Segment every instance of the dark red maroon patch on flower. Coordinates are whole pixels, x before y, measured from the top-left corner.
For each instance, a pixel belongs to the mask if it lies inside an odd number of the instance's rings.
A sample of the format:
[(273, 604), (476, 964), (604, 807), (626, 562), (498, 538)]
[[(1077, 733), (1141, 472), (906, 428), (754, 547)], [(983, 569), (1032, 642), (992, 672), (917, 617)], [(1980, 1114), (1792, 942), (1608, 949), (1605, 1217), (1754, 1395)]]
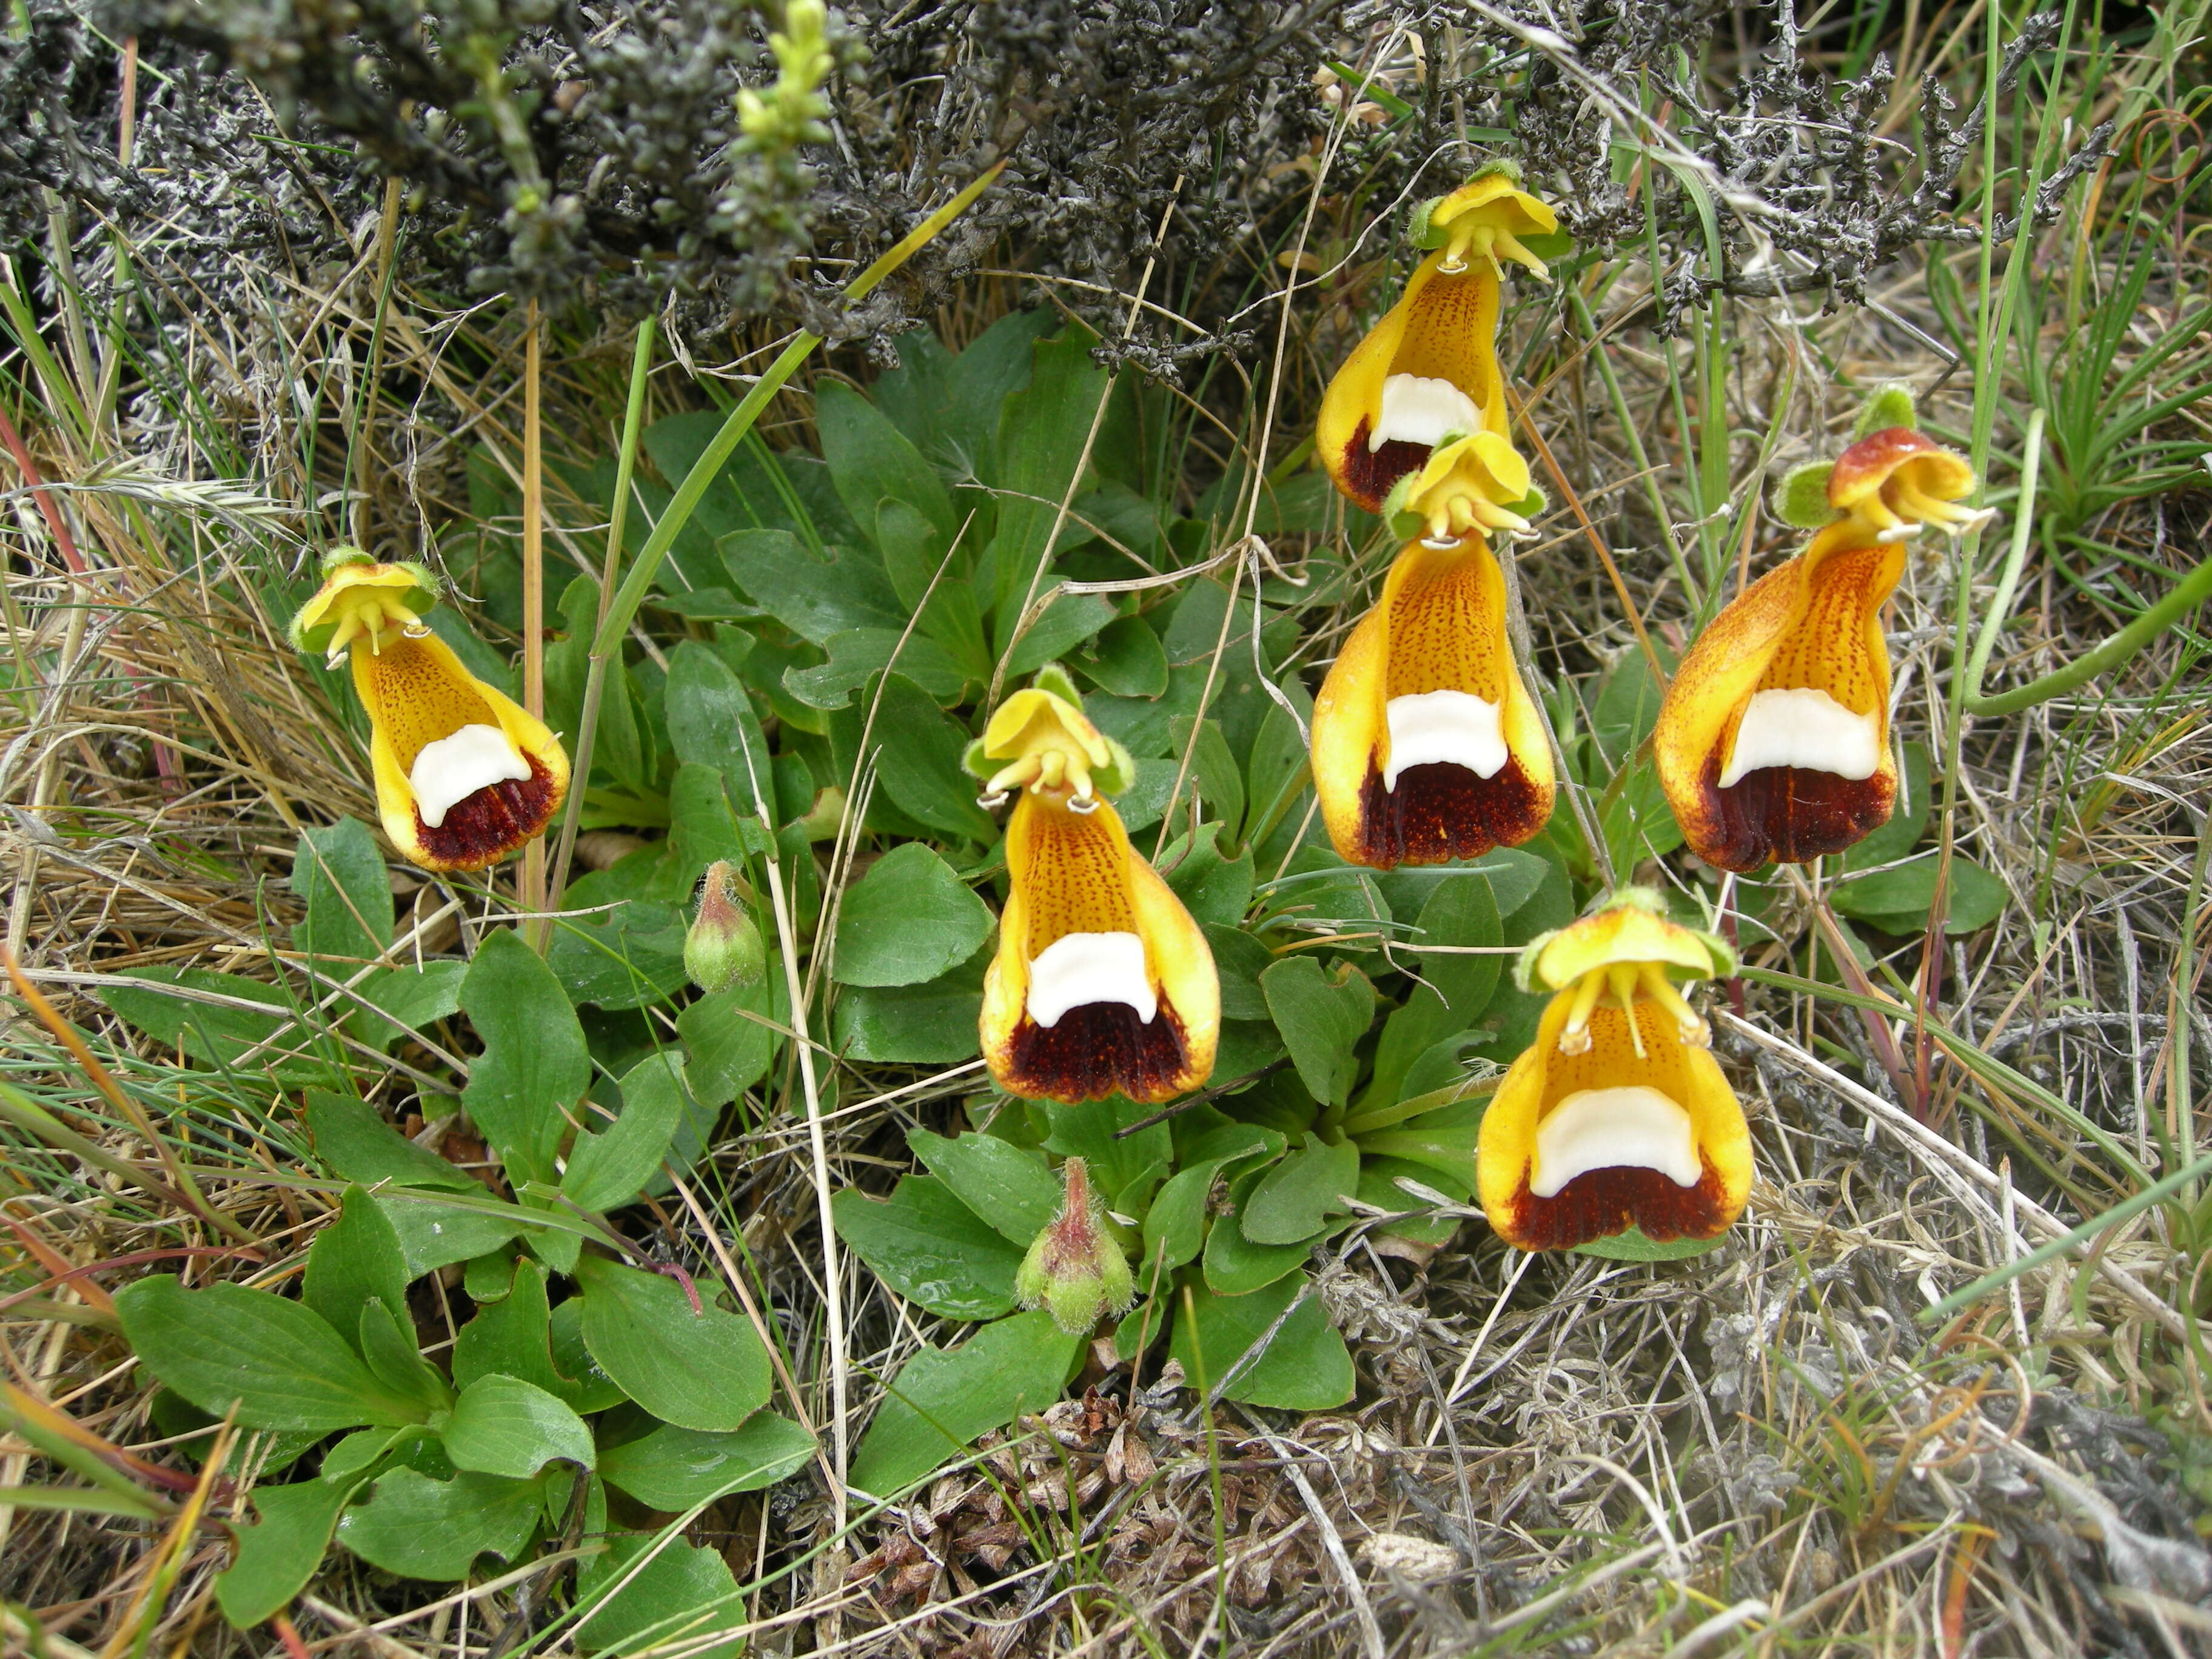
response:
[(1163, 1000), (1151, 1023), (1142, 1021), (1135, 1009), (1121, 1002), (1101, 1001), (1070, 1008), (1052, 1028), (1040, 1026), (1024, 1013), (1012, 1036), (1006, 1086), (1014, 1094), (1073, 1103), (1097, 1099), (1117, 1093), (1139, 1103), (1160, 1103), (1180, 1092), (1188, 1053), (1185, 1030), (1175, 1011)]
[(1425, 465), (1431, 453), (1431, 446), (1400, 440), (1389, 440), (1371, 453), (1369, 447), (1370, 421), (1364, 416), (1340, 459), (1340, 487), (1358, 505), (1370, 513), (1380, 513), (1386, 497), (1400, 478)]
[(526, 756), (532, 775), (527, 781), (505, 781), (485, 786), (449, 807), (440, 827), (429, 827), (416, 812), (416, 832), (424, 852), (439, 868), (458, 872), (487, 868), (514, 853), (545, 828), (561, 799), (550, 772), (536, 756)]
[(1749, 872), (1769, 861), (1800, 863), (1847, 849), (1889, 819), (1894, 805), (1895, 778), (1881, 770), (1863, 780), (1850, 780), (1818, 769), (1790, 767), (1755, 768), (1728, 788), (1719, 786), (1720, 757), (1717, 745), (1706, 762), (1701, 779), (1715, 842), (1694, 849), (1711, 865), (1739, 872)]
[(1720, 1176), (1708, 1159), (1697, 1184), (1685, 1188), (1656, 1169), (1626, 1166), (1591, 1170), (1574, 1178), (1551, 1199), (1538, 1198), (1531, 1192), (1526, 1170), (1512, 1200), (1510, 1242), (1525, 1250), (1567, 1249), (1638, 1226), (1654, 1243), (1715, 1237), (1734, 1219), (1723, 1211)]
[(1516, 757), (1512, 757), (1489, 780), (1455, 763), (1441, 762), (1409, 767), (1400, 774), (1395, 793), (1385, 788), (1381, 769), (1371, 761), (1362, 793), (1358, 833), (1360, 861), (1385, 871), (1402, 863), (1421, 866), (1478, 857), (1497, 847), (1519, 845), (1542, 831), (1550, 805)]

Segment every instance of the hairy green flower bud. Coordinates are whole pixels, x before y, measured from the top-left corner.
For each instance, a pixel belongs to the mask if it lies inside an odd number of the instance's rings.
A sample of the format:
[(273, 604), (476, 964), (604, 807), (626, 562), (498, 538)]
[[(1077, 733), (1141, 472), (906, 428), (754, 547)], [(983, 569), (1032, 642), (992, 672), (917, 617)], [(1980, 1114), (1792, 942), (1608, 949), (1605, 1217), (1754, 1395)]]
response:
[(726, 861), (718, 860), (709, 866), (701, 883), (696, 915), (685, 939), (684, 957), (688, 976), (701, 990), (713, 994), (734, 986), (757, 983), (765, 968), (765, 951), (759, 929), (738, 897), (746, 886)]
[(1036, 1237), (1016, 1276), (1016, 1291), (1024, 1308), (1047, 1307), (1060, 1328), (1072, 1334), (1087, 1334), (1104, 1315), (1124, 1313), (1134, 1300), (1133, 1276), (1127, 1259), (1106, 1228), (1101, 1206), (1091, 1194), (1084, 1160), (1071, 1157), (1065, 1164), (1066, 1195), (1060, 1215)]

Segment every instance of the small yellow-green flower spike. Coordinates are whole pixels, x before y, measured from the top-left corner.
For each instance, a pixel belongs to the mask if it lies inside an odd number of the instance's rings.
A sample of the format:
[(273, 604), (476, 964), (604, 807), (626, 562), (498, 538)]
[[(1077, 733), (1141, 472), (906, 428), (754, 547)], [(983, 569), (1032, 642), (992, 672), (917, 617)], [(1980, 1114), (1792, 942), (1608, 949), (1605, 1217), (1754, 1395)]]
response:
[(805, 143), (826, 142), (830, 136), (823, 122), (829, 106), (818, 89), (834, 69), (834, 58), (827, 41), (827, 9), (821, 0), (790, 0), (785, 9), (783, 29), (770, 33), (769, 44), (779, 67), (778, 80), (764, 93), (750, 88), (741, 89), (737, 97), (742, 148), (756, 152), (784, 151)]

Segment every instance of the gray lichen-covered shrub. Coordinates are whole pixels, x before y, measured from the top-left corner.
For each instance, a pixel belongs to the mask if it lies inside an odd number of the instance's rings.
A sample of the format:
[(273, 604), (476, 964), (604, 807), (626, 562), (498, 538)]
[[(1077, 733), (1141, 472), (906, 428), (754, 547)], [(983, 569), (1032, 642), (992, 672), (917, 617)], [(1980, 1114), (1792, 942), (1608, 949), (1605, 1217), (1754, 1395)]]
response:
[[(882, 343), (978, 266), (1003, 261), (1062, 282), (1054, 297), (1118, 335), (1125, 294), (1152, 261), (1152, 294), (1193, 328), (1144, 319), (1127, 354), (1156, 374), (1211, 350), (1256, 351), (1254, 308), (1281, 279), (1275, 256), (1297, 228), (1322, 146), (1343, 106), (1316, 95), (1316, 69), (1379, 70), (1389, 90), (1340, 133), (1325, 207), (1353, 221), (1443, 190), (1492, 155), (1516, 158), (1584, 246), (1662, 248), (1661, 324), (1716, 292), (1861, 297), (1868, 275), (1920, 240), (1978, 234), (1954, 216), (1960, 173), (1977, 149), (1984, 109), (1925, 83), (1913, 118), (1884, 135), (1894, 87), (1885, 59), (1846, 80), (1811, 66), (1833, 43), (1802, 37), (1786, 3), (1715, 36), (1730, 11), (1715, 0), (1510, 1), (1485, 8), (1201, 0), (862, 0), (828, 16), (820, 112), (769, 144), (748, 142), (737, 100), (777, 75), (766, 40), (784, 11), (732, 0), (530, 0), (499, 6), (484, 0), (21, 0), (0, 64), (0, 236), (21, 247), (50, 235), (58, 203), (82, 245), (78, 277), (95, 291), (106, 268), (100, 222), (148, 234), (211, 293), (228, 292), (228, 261), (276, 255), (299, 269), (361, 257), (387, 176), (404, 181), (403, 274), (453, 299), (501, 291), (623, 316), (663, 307), (702, 345), (767, 313)], [(1007, 170), (980, 204), (853, 316), (829, 303), (844, 276), (996, 160)], [(135, 33), (143, 54), (136, 167), (118, 161), (118, 40)], [(2005, 60), (2000, 90), (2013, 86), (2054, 26), (2035, 19)], [(1624, 132), (1656, 155), (1632, 195), (1619, 163)], [(2094, 134), (2044, 191), (2039, 212), (2102, 149)], [(1662, 94), (1675, 112), (1663, 133), (1646, 123), (1638, 88)]]

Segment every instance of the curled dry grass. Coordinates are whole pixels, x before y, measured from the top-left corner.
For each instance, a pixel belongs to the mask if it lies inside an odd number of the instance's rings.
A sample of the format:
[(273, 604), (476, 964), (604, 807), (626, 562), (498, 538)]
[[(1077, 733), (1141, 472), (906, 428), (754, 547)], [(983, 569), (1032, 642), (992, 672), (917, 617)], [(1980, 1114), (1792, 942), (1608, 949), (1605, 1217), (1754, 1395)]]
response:
[[(2191, 1217), (2150, 1209), (1929, 1330), (1928, 1304), (2140, 1185), (2084, 1121), (2148, 1170), (2173, 1170), (2203, 1146), (2194, 1102), (2203, 1085), (2208, 692), (2191, 634), (2171, 634), (2113, 678), (2015, 717), (1949, 729), (1954, 567), (1923, 547), (1892, 616), (1900, 732), (1958, 753), (1953, 844), (2001, 877), (2012, 900), (1995, 926), (1966, 939), (1893, 941), (1863, 988), (1908, 1011), (1882, 1021), (1784, 984), (1834, 923), (1820, 876), (1785, 884), (1719, 1050), (1752, 1116), (1761, 1172), (1750, 1214), (1715, 1255), (1661, 1267), (1513, 1255), (1475, 1224), (1425, 1265), (1384, 1257), (1358, 1231), (1332, 1247), (1319, 1282), (1361, 1371), (1353, 1407), (1299, 1421), (1091, 1366), (1083, 1392), (841, 1540), (816, 1474), (710, 1508), (692, 1534), (726, 1548), (763, 1650), (869, 1654), (1698, 1652), (2191, 1652), (2206, 1641), (2212, 1561), (2193, 1540), (2204, 1501), (2181, 1477), (2210, 1463)], [(100, 1311), (113, 1272), (57, 1283), (64, 1268), (203, 1251), (212, 1272), (276, 1282), (334, 1202), (298, 1164), (298, 1131), (219, 1077), (145, 1050), (91, 994), (120, 969), (185, 963), (273, 980), (310, 1002), (328, 991), (276, 945), (298, 827), (369, 811), (362, 763), (314, 672), (286, 648), (264, 596), (317, 493), (364, 480), (370, 532), (404, 549), (420, 525), (466, 516), (466, 452), (520, 458), (514, 319), (436, 313), (402, 293), (385, 348), (392, 371), (459, 416), (441, 431), (380, 404), (363, 465), (343, 461), (358, 382), (327, 369), (321, 410), (302, 416), (287, 370), (365, 357), (376, 307), (363, 264), (333, 285), (273, 278), (270, 329), (204, 342), (235, 398), (214, 422), (132, 434), (159, 463), (114, 472), (115, 434), (44, 422), (27, 438), (47, 498), (18, 494), (5, 596), (15, 682), (0, 710), (9, 938), (35, 985), (111, 1059), (132, 1112), (100, 1096), (19, 1000), (5, 1006), (5, 1080), (60, 1114), (100, 1158), (58, 1152), (13, 1128), (0, 1152), (0, 1352), (11, 1383), (132, 1456), (169, 1468), (129, 1357)], [(264, 1650), (210, 1615), (220, 1535), (0, 1506), (0, 1584), (11, 1652), (37, 1627), (53, 1654)], [(1700, 533), (1655, 518), (1636, 454), (1676, 467), (1686, 449), (1669, 390), (1682, 353), (1637, 325), (1601, 344), (1630, 419), (1611, 407), (1595, 357), (1529, 346), (1532, 417), (1584, 497), (1662, 645), (1686, 642), (1669, 544)], [(1756, 496), (1768, 432), (1820, 450), (1871, 379), (1941, 375), (1922, 342), (1941, 325), (1917, 279), (1881, 296), (1894, 318), (1730, 306), (1728, 482)], [(743, 1236), (818, 1419), (829, 1395), (813, 1180), (801, 1115), (773, 1099), (652, 1222), (673, 1258), (708, 1259), (708, 1226)], [(532, 1651), (532, 1575), (520, 1571), (447, 1595), (375, 1577), (339, 1551), (283, 1634), (294, 1652), (365, 1648), (385, 1659)], [(2112, 629), (2125, 559), (2185, 568), (2212, 512), (2187, 493), (2123, 505), (2096, 524), (2103, 564), (2036, 555), (1990, 683), (2016, 684), (2074, 659)], [(1581, 684), (1635, 642), (1573, 517), (1559, 509), (1521, 561), (1542, 672)], [(899, 1162), (905, 1126), (943, 1127), (978, 1080), (973, 1065), (933, 1077), (843, 1067), (828, 1146), (844, 1180)], [(856, 1417), (931, 1329), (844, 1255)], [(602, 447), (621, 345), (574, 341), (552, 354), (550, 432), (585, 459)], [(398, 950), (438, 953), (509, 902), (505, 874), (487, 887), (418, 888)], [(435, 1127), (454, 1085), (433, 1054), (412, 1050), (386, 1095)], [(1323, 663), (1364, 600), (1340, 592), (1311, 600), (1304, 660)], [(167, 1202), (151, 1178), (180, 1168), (252, 1251)], [(1790, 541), (1764, 520), (1726, 550), (1729, 587)], [(235, 1516), (261, 1448), (247, 1438), (210, 1512)], [(256, 453), (275, 500), (202, 481), (245, 472)], [(1604, 300), (1599, 320), (1644, 310), (1633, 270)], [(23, 1484), (31, 1448), (0, 1441), (0, 1487)], [(1949, 391), (1928, 406), (1938, 426), (1964, 429), (1968, 402)], [(1941, 1042), (1923, 1044), (1911, 1006), (1932, 987)], [(1299, 339), (1315, 385), (1342, 340)], [(1003, 278), (961, 332), (1023, 294)], [(1364, 583), (1380, 580), (1377, 550), (1341, 548)]]

